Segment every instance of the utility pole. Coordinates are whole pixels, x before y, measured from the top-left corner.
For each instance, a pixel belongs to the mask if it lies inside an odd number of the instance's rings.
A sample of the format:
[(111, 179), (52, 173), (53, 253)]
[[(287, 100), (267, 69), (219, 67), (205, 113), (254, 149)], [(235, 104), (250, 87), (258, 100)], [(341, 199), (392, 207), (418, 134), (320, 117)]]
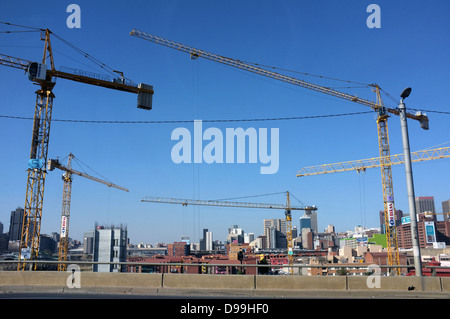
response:
[(402, 138), (404, 154), (405, 172), (407, 185), (408, 199), (410, 214), (410, 221), (411, 235), (413, 248), (415, 275), (421, 277), (422, 275), (422, 269), (420, 247), (418, 237), (417, 224), (415, 200), (414, 188), (411, 161), (409, 139), (405, 105), (403, 101), (411, 92), (411, 88), (406, 88), (401, 94), (401, 100), (399, 106), (401, 126)]

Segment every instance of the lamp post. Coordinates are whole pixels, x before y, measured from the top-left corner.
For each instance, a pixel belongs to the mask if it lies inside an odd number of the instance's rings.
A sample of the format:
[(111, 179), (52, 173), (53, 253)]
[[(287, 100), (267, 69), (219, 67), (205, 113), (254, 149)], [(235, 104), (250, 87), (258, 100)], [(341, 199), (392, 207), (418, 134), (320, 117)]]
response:
[(410, 214), (410, 220), (411, 236), (412, 240), (414, 261), (415, 273), (416, 276), (422, 276), (422, 269), (420, 247), (418, 237), (417, 224), (415, 199), (412, 170), (410, 151), (409, 139), (406, 112), (406, 108), (403, 100), (409, 96), (411, 92), (411, 88), (407, 87), (401, 94), (401, 100), (399, 106), (401, 126), (402, 138), (404, 154), (405, 172), (407, 185), (408, 199)]

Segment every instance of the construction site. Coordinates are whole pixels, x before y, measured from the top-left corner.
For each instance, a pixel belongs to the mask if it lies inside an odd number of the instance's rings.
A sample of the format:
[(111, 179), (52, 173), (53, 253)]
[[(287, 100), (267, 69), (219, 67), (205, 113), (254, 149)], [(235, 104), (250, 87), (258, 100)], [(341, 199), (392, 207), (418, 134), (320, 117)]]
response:
[[(363, 44), (353, 50), (345, 49), (345, 33), (356, 28), (351, 21), (336, 27), (327, 19), (316, 31), (330, 40), (322, 46), (314, 35), (294, 32), (297, 22), (286, 4), (275, 8), (269, 2), (259, 13), (283, 12), (276, 28), (261, 23), (258, 32), (248, 27), (233, 4), (228, 10), (235, 14), (239, 26), (225, 32), (220, 26), (200, 33), (202, 23), (214, 23), (210, 18), (227, 19), (214, 5), (189, 30), (173, 32), (190, 19), (183, 15), (186, 5), (159, 7), (153, 18), (163, 19), (165, 27), (158, 28), (152, 23), (131, 23), (133, 18), (106, 31), (85, 11), (76, 11), (88, 4), (67, 8), (67, 23), (27, 25), (20, 21), (0, 21), (0, 63), (3, 91), (0, 111), (3, 139), (1, 190), (2, 196), (0, 282), (1, 292), (81, 289), (167, 296), (208, 296), (208, 290), (217, 296), (276, 297), (305, 297), (306, 291), (316, 291), (315, 297), (353, 297), (362, 290), (362, 297), (391, 297), (398, 291), (402, 297), (417, 293), (414, 297), (449, 298), (450, 292), (450, 221), (448, 101), (438, 93), (448, 87), (448, 44), (437, 53), (385, 52), (377, 45), (391, 44), (398, 31), (364, 22), (352, 35)], [(421, 34), (411, 46), (419, 50), (436, 42)], [(301, 15), (312, 31), (319, 20)], [(439, 3), (432, 9), (441, 12), (449, 4)], [(438, 19), (431, 17), (429, 29), (437, 28)], [(312, 14), (318, 14), (319, 8), (307, 6)], [(292, 45), (283, 51), (282, 40)]]

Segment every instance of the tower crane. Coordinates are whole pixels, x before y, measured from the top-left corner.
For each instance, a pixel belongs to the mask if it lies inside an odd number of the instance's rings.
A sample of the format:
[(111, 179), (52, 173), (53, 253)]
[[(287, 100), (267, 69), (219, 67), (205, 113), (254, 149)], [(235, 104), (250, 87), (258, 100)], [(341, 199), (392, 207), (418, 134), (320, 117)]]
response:
[[(60, 239), (58, 255), (58, 261), (67, 261), (69, 237), (69, 225), (71, 201), (72, 179), (72, 175), (77, 175), (106, 185), (115, 188), (128, 192), (128, 189), (98, 178), (94, 177), (82, 172), (80, 172), (72, 168), (72, 159), (76, 157), (71, 153), (68, 157), (68, 162), (66, 166), (62, 164), (56, 159), (49, 159), (47, 163), (47, 171), (52, 171), (57, 168), (65, 172), (62, 177), (64, 182), (63, 189), (62, 211), (61, 218), (61, 224)], [(67, 267), (66, 263), (58, 264), (58, 270), (65, 271)]]
[[(309, 176), (316, 175), (349, 171), (355, 170), (359, 172), (364, 171), (369, 168), (381, 167), (383, 165), (383, 161), (389, 162), (390, 165), (404, 164), (404, 154), (396, 154), (386, 158), (377, 157), (373, 158), (342, 162), (305, 167), (300, 170), (297, 174), (297, 177)], [(411, 162), (419, 162), (439, 159), (448, 158), (450, 157), (450, 147), (445, 147), (441, 148), (431, 149), (411, 152)]]
[[(381, 88), (376, 84), (370, 84), (373, 90), (376, 94), (376, 102), (338, 91), (334, 89), (291, 77), (234, 59), (211, 53), (176, 42), (162, 38), (158, 36), (134, 29), (130, 33), (130, 35), (158, 44), (190, 54), (191, 59), (203, 58), (243, 70), (288, 83), (304, 88), (366, 106), (377, 112), (377, 125), (379, 152), (381, 158), (381, 175), (382, 177), (384, 210), (385, 212), (394, 207), (394, 197), (391, 166), (389, 162), (383, 159), (390, 157), (390, 150), (387, 121), (390, 114), (399, 115), (399, 110), (386, 107), (381, 97)], [(396, 228), (395, 225), (386, 225), (388, 246), (388, 265), (399, 264), (399, 257)], [(429, 121), (427, 115), (421, 112), (414, 114), (406, 113), (406, 117), (412, 119), (419, 121), (420, 125), (423, 129), (428, 130), (429, 126)]]
[[(289, 192), (286, 192), (287, 199), (286, 201), (286, 205), (280, 204), (253, 203), (243, 202), (236, 202), (212, 200), (204, 200), (182, 199), (172, 198), (152, 197), (148, 196), (142, 199), (141, 202), (170, 203), (168, 204), (180, 204), (184, 206), (191, 205), (215, 206), (222, 207), (254, 208), (263, 209), (281, 209), (285, 210), (286, 224), (287, 253), (288, 259), (288, 265), (293, 266), (292, 220), (291, 210), (304, 210), (307, 214), (317, 210), (316, 205), (300, 207), (291, 206)], [(290, 274), (293, 274), (293, 267), (288, 267)]]
[[(35, 260), (38, 256), (45, 181), (46, 172), (45, 165), (47, 158), (54, 95), (55, 77), (87, 84), (137, 94), (137, 107), (147, 110), (152, 109), (153, 86), (141, 83), (138, 85), (126, 82), (123, 78), (110, 79), (101, 79), (77, 72), (63, 72), (55, 69), (51, 40), (52, 31), (48, 29), (41, 29), (33, 28), (41, 31), (41, 38), (44, 42), (44, 49), (42, 61), (37, 62), (2, 54), (0, 54), (0, 65), (16, 68), (26, 71), (28, 79), (40, 87), (36, 92), (36, 98), (33, 129), (32, 134), (30, 158), (28, 162), (28, 173), (22, 231), (20, 244), (18, 270), (26, 270), (26, 260)], [(36, 269), (36, 265), (31, 264), (29, 269)]]
[[(367, 159), (358, 160), (313, 166), (303, 168), (298, 172), (297, 177), (311, 176), (316, 175), (350, 171), (365, 172), (368, 168), (382, 167), (387, 163), (392, 166), (393, 165), (404, 164), (404, 154), (397, 154), (384, 158), (380, 157)], [(439, 159), (448, 158), (450, 157), (450, 147), (445, 147), (441, 148), (422, 150), (421, 151), (411, 152), (411, 162), (419, 162)], [(387, 229), (387, 225), (395, 224), (395, 209), (393, 205), (388, 207), (388, 211), (384, 211), (384, 221)], [(395, 267), (394, 271), (398, 274), (400, 273), (400, 269)]]

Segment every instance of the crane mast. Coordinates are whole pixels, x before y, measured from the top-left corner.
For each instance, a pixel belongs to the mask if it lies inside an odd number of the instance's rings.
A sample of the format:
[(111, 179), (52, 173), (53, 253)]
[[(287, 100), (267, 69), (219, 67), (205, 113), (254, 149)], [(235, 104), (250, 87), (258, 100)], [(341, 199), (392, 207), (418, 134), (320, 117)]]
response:
[[(68, 162), (66, 166), (62, 165), (58, 160), (50, 159), (47, 164), (47, 170), (52, 171), (56, 168), (64, 171), (62, 178), (64, 183), (63, 188), (63, 194), (62, 207), (61, 222), (60, 239), (58, 255), (58, 261), (67, 262), (69, 237), (69, 225), (70, 215), (71, 197), (73, 174), (104, 184), (110, 187), (116, 188), (128, 192), (128, 189), (117, 185), (107, 181), (96, 178), (85, 173), (80, 172), (72, 168), (72, 160), (76, 157), (71, 153), (68, 157)], [(67, 266), (64, 262), (57, 265), (59, 271), (66, 271)]]
[[(303, 210), (309, 213), (318, 209), (315, 205), (301, 207), (291, 206), (289, 192), (286, 192), (287, 196), (286, 205), (280, 204), (253, 203), (243, 202), (218, 201), (214, 200), (202, 200), (184, 199), (170, 198), (152, 197), (148, 196), (143, 198), (141, 202), (167, 203), (170, 204), (180, 204), (184, 206), (191, 205), (215, 206), (222, 207), (254, 208), (263, 209), (281, 209), (285, 210), (286, 222), (287, 255), (289, 265), (292, 266), (293, 264), (292, 219), (291, 210)], [(289, 273), (293, 275), (293, 267), (289, 267)]]
[[(48, 29), (41, 29), (41, 38), (44, 42), (44, 49), (42, 62), (34, 62), (0, 53), (0, 65), (25, 70), (29, 79), (40, 86), (36, 93), (36, 97), (30, 155), (28, 163), (26, 192), (19, 253), (18, 271), (27, 269), (27, 261), (37, 260), (38, 255), (46, 173), (45, 165), (47, 161), (48, 148), (54, 96), (53, 89), (55, 85), (54, 78), (60, 77), (69, 80), (137, 94), (137, 107), (149, 111), (152, 107), (153, 86), (145, 84), (133, 85), (123, 83), (119, 81), (104, 81), (89, 77), (55, 70), (51, 40), (52, 32)], [(36, 264), (29, 263), (29, 270), (36, 270)]]
[[(380, 87), (376, 84), (370, 85), (375, 92), (377, 97), (376, 102), (361, 98), (326, 87), (291, 77), (234, 59), (215, 54), (202, 50), (196, 49), (180, 43), (162, 38), (158, 36), (134, 29), (130, 33), (130, 35), (158, 44), (190, 54), (191, 59), (195, 59), (200, 57), (240, 69), (305, 88), (352, 102), (367, 106), (378, 112), (377, 125), (379, 152), (381, 157), (385, 157), (390, 155), (390, 151), (387, 121), (389, 114), (400, 115), (399, 110), (385, 107), (381, 98)], [(395, 213), (393, 188), (391, 168), (389, 162), (383, 162), (381, 166), (381, 172), (383, 184), (383, 204), (386, 217), (391, 210)], [(395, 225), (393, 226), (389, 220), (385, 220), (386, 224), (386, 228), (389, 233), (388, 238), (388, 259), (389, 265), (399, 264), (399, 260), (397, 238)], [(405, 117), (419, 121), (422, 128), (427, 130), (429, 128), (428, 123), (428, 117), (420, 111), (415, 114), (407, 113)], [(399, 269), (395, 270), (399, 275)]]
[[(71, 199), (72, 181), (71, 162), (73, 158), (72, 153), (69, 156), (67, 167), (68, 168), (65, 172), (62, 177), (63, 181), (63, 192), (62, 207), (61, 222), (60, 237), (58, 255), (58, 261), (67, 261), (69, 238), (69, 229), (70, 211)], [(67, 267), (66, 264), (58, 264), (58, 270), (65, 271)]]

